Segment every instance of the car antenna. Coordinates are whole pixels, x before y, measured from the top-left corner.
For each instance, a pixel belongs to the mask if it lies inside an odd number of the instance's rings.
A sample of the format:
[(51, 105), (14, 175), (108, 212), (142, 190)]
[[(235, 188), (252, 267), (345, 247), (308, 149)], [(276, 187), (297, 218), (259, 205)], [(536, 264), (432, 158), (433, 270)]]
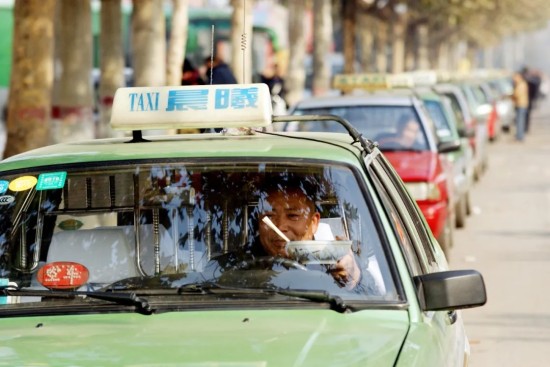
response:
[(214, 49), (214, 40), (215, 30), (215, 26), (213, 23), (211, 26), (211, 44), (210, 63), (210, 85), (212, 85), (213, 75), (213, 69)]
[(247, 35), (245, 31), (246, 29), (246, 0), (243, 0), (243, 32), (241, 35), (241, 45), (242, 55), (243, 59), (242, 60), (243, 64), (242, 83), (245, 84), (245, 73), (246, 55), (247, 39)]

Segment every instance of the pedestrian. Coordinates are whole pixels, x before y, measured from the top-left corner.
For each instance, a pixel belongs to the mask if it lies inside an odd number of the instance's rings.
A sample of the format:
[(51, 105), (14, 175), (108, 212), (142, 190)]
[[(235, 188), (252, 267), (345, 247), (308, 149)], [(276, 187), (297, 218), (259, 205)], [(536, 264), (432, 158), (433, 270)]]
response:
[(209, 56), (204, 59), (206, 70), (205, 76), (206, 84), (237, 84), (237, 81), (230, 68), (218, 55), (214, 55), (213, 57)]
[(271, 70), (260, 74), (260, 82), (266, 84), (268, 87), (271, 95), (273, 110), (273, 115), (281, 115), (285, 114), (288, 108), (288, 104), (285, 98), (285, 90), (284, 79), (281, 74), (279, 69), (278, 64), (274, 63)]
[(532, 70), (524, 66), (521, 73), (523, 77), (527, 84), (528, 92), (528, 101), (529, 101), (526, 114), (525, 123), (525, 133), (529, 132), (531, 113), (534, 107), (539, 96), (539, 92), (540, 88), (541, 80), (540, 74), (535, 70)]
[(182, 69), (181, 85), (203, 85), (204, 83), (197, 68), (195, 68), (189, 59), (185, 57)]
[(514, 103), (515, 109), (515, 116), (516, 138), (517, 141), (523, 141), (525, 132), (525, 125), (529, 103), (529, 98), (528, 87), (527, 83), (523, 77), (521, 73), (515, 73), (513, 77), (514, 87), (512, 97)]
[(260, 79), (261, 83), (266, 83), (272, 96), (277, 95), (284, 99), (285, 90), (284, 81), (279, 69), (278, 64), (274, 63), (272, 67), (271, 71), (264, 72), (260, 75)]

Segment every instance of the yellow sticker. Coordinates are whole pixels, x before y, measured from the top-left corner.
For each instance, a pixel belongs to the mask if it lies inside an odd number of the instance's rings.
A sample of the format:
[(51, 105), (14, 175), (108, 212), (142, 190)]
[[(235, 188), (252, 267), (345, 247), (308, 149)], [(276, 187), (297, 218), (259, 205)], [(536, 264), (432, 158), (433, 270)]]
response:
[(24, 176), (16, 179), (10, 182), (9, 186), (9, 190), (16, 192), (29, 190), (37, 184), (37, 178), (33, 176)]

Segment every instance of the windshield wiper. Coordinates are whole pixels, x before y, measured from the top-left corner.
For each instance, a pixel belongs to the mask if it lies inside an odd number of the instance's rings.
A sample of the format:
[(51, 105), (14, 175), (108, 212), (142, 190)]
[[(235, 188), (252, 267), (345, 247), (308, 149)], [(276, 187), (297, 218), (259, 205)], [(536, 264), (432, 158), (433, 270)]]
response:
[(275, 294), (286, 296), (299, 298), (320, 303), (327, 303), (330, 305), (330, 309), (342, 313), (347, 312), (351, 309), (349, 307), (340, 296), (333, 295), (326, 291), (322, 290), (306, 290), (292, 289), (270, 288), (254, 288), (234, 287), (224, 286), (211, 282), (204, 283), (192, 283), (184, 285), (178, 288), (178, 294), (189, 293), (212, 294), (226, 293), (229, 292), (233, 293), (266, 294), (270, 295)]
[(97, 291), (60, 291), (38, 290), (23, 290), (11, 287), (9, 288), (0, 289), (0, 294), (8, 296), (25, 296), (44, 297), (65, 298), (86, 297), (113, 302), (122, 305), (135, 306), (137, 312), (146, 315), (152, 314), (153, 310), (147, 300), (137, 296), (134, 292), (129, 293)]

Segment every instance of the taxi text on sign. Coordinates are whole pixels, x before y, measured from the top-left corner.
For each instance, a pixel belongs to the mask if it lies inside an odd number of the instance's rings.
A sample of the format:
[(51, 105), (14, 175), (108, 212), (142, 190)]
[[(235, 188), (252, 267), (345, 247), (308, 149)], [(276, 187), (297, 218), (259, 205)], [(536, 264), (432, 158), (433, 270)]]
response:
[(137, 130), (183, 128), (233, 127), (238, 126), (268, 126), (272, 120), (271, 99), (267, 85), (262, 84), (196, 86), (141, 88), (143, 87), (127, 88), (121, 88), (116, 92), (113, 107), (111, 122), (112, 128), (120, 130)]

